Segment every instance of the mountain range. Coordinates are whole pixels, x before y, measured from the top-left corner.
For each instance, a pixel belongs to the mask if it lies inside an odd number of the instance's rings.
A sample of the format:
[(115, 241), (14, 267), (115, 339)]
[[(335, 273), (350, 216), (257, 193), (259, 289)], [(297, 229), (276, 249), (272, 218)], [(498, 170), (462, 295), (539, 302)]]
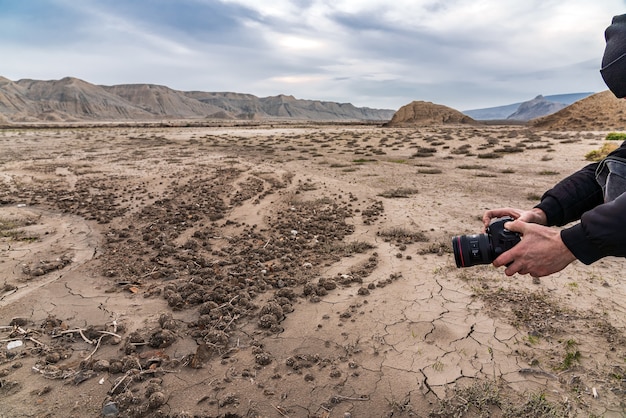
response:
[(48, 81), (25, 79), (13, 81), (0, 76), (0, 121), (15, 123), (44, 122), (119, 121), (150, 121), (167, 119), (230, 119), (259, 120), (274, 119), (305, 120), (388, 121), (393, 115), (395, 110), (358, 107), (348, 103), (296, 99), (292, 96), (282, 95), (260, 98), (250, 94), (223, 92), (179, 91), (165, 86), (149, 84), (132, 84), (108, 86), (96, 85), (71, 77)]
[(13, 81), (0, 76), (0, 123), (8, 124), (30, 123), (131, 121), (140, 122), (175, 120), (209, 121), (214, 120), (278, 120), (325, 121), (374, 121), (395, 123), (399, 120), (415, 118), (434, 123), (439, 119), (449, 121), (456, 120), (463, 115), (477, 121), (507, 121), (524, 123), (537, 118), (553, 114), (594, 93), (577, 93), (535, 97), (529, 101), (488, 108), (467, 110), (453, 116), (438, 114), (440, 109), (425, 109), (421, 102), (414, 102), (401, 108), (402, 115), (396, 115), (396, 110), (356, 107), (349, 103), (297, 99), (289, 94), (261, 98), (250, 94), (227, 92), (181, 91), (164, 86), (151, 84), (96, 85), (73, 77), (47, 81), (26, 79)]

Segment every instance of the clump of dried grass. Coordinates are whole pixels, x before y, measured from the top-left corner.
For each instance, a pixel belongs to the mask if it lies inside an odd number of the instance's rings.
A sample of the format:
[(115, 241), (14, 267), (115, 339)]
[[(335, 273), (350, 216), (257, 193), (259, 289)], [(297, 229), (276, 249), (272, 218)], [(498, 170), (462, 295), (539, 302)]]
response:
[(618, 144), (609, 142), (603, 144), (599, 150), (593, 150), (589, 152), (585, 155), (585, 160), (592, 161), (596, 162), (601, 160), (606, 157), (609, 153), (618, 148)]
[(504, 418), (530, 417), (539, 418), (564, 418), (569, 416), (567, 405), (550, 402), (543, 393), (531, 393), (526, 399), (518, 400), (519, 404), (512, 403), (495, 381), (477, 381), (467, 387), (456, 386), (452, 394), (448, 397), (439, 401), (438, 406), (427, 415), (434, 418), (453, 417), (481, 417), (498, 416)]
[(406, 228), (400, 227), (390, 227), (392, 228), (385, 229), (378, 232), (378, 235), (389, 241), (394, 240), (400, 243), (425, 242), (429, 240), (425, 233), (418, 231), (414, 231)]
[(389, 198), (407, 198), (413, 195), (418, 193), (418, 189), (404, 187), (400, 188), (387, 190), (377, 195), (382, 197)]

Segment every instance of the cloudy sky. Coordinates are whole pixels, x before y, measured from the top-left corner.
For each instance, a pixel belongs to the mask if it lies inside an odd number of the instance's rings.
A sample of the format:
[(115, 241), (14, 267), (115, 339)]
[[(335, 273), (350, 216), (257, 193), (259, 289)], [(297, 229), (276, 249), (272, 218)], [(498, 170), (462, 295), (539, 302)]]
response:
[(357, 106), (396, 109), (414, 100), (425, 100), (463, 110), (495, 106), (528, 100), (539, 94), (545, 95), (606, 90), (598, 71), (604, 47), (604, 30), (614, 15), (626, 13), (626, 0), (222, 0), (0, 0), (0, 75), (14, 81), (24, 78), (49, 80), (72, 76), (96, 84), (154, 83), (180, 90), (229, 91), (265, 96), (289, 93), (297, 98), (349, 102)]

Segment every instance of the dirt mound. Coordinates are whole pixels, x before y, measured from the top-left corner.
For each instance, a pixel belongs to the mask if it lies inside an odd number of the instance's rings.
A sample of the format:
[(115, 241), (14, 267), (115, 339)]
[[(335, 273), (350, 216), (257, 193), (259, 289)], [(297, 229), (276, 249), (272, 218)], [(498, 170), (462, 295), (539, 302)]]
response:
[(532, 127), (550, 130), (613, 130), (617, 129), (621, 130), (626, 129), (626, 101), (617, 98), (608, 90), (593, 95), (576, 102), (569, 106), (551, 115), (535, 119), (529, 122)]
[(475, 120), (454, 109), (445, 106), (423, 101), (413, 101), (413, 102), (400, 108), (394, 115), (391, 121), (385, 125), (390, 127), (407, 126), (427, 126), (443, 124), (472, 124), (477, 123)]

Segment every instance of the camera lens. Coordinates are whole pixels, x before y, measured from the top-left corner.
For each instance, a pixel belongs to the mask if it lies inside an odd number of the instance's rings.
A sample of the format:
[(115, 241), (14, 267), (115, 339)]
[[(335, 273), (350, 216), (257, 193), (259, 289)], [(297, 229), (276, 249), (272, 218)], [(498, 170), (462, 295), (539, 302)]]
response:
[(452, 242), (454, 255), (457, 267), (468, 267), (479, 264), (490, 264), (493, 260), (491, 253), (491, 249), (490, 240), (488, 234), (476, 234), (472, 235), (463, 235), (453, 237)]

